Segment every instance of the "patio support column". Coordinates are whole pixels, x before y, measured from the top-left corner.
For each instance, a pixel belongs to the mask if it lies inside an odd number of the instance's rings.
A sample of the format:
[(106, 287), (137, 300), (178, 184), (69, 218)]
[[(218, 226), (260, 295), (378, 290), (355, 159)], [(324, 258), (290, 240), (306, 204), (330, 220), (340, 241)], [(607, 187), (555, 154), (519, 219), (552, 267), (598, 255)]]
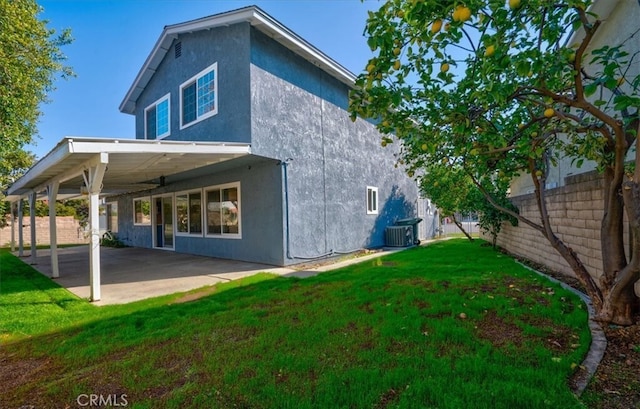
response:
[(37, 242), (36, 231), (36, 199), (37, 193), (33, 190), (29, 195), (30, 225), (31, 247), (30, 264), (34, 265), (37, 264), (37, 251), (36, 246)]
[(56, 202), (59, 186), (59, 182), (52, 182), (47, 189), (48, 193), (49, 209), (50, 246), (50, 251), (52, 274), (52, 278), (58, 278), (59, 276), (58, 254), (57, 247), (57, 234), (56, 211)]
[(19, 257), (24, 257), (24, 238), (23, 227), (24, 223), (23, 218), (23, 206), (24, 202), (22, 198), (19, 199), (18, 206), (18, 253)]
[(15, 202), (10, 203), (11, 221), (11, 239), (10, 248), (11, 252), (15, 252), (15, 238), (16, 210), (16, 206)]
[(99, 218), (99, 197), (102, 187), (102, 182), (108, 161), (108, 153), (100, 153), (87, 170), (83, 172), (84, 179), (89, 195), (90, 232), (91, 236), (90, 243), (90, 287), (91, 301), (98, 301), (101, 299), (100, 276), (100, 241)]

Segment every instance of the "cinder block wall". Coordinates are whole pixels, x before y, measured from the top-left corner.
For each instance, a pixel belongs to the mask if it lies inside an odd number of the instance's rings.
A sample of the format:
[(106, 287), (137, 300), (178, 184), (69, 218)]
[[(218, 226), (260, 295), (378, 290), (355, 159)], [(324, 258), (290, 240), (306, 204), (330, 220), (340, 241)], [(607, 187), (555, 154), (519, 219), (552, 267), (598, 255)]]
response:
[[(72, 216), (59, 216), (56, 218), (57, 232), (57, 242), (60, 244), (79, 244), (88, 242), (80, 225), (76, 219)], [(36, 245), (46, 245), (50, 244), (49, 216), (43, 217), (36, 217)], [(9, 246), (11, 241), (11, 225), (9, 220), (8, 226), (0, 229), (0, 246)], [(25, 245), (30, 245), (31, 241), (31, 219), (27, 216), (23, 218), (23, 237)], [(16, 219), (15, 234), (16, 246), (18, 242), (18, 224)]]
[[(593, 277), (599, 277), (602, 273), (602, 253), (600, 243), (600, 226), (604, 211), (603, 198), (603, 177), (595, 171), (567, 177), (564, 186), (547, 191), (547, 205), (554, 233), (577, 253)], [(569, 275), (574, 275), (568, 264), (539, 232), (521, 222), (516, 228), (505, 222), (497, 240), (497, 244), (511, 253), (544, 265), (553, 270)], [(518, 207), (520, 213), (537, 222), (541, 221), (534, 194), (528, 194), (512, 198), (512, 202)], [(625, 240), (627, 234), (625, 229)]]

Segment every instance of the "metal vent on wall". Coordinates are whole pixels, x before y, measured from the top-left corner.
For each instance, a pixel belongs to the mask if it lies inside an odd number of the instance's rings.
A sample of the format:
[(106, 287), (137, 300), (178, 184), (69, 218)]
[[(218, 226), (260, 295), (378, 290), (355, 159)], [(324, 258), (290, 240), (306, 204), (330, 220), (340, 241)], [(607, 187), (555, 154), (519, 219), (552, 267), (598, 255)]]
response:
[(407, 247), (413, 245), (413, 226), (390, 226), (385, 228), (385, 242), (386, 246), (391, 247)]
[(174, 47), (175, 58), (179, 58), (181, 55), (182, 50), (182, 46), (181, 42), (177, 42)]

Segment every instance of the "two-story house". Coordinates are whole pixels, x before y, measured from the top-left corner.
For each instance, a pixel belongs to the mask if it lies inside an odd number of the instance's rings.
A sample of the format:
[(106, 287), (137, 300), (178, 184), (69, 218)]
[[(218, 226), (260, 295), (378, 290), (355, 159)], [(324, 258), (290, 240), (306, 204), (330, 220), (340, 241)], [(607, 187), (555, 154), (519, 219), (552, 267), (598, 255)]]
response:
[[(120, 106), (122, 112), (136, 116), (136, 139), (227, 142), (249, 144), (251, 155), (245, 158), (199, 169), (192, 178), (171, 183), (147, 192), (118, 197), (118, 236), (129, 245), (169, 248), (182, 252), (285, 265), (328, 254), (384, 245), (383, 229), (397, 219), (415, 215), (418, 196), (415, 183), (394, 167), (393, 151), (380, 147), (380, 137), (371, 123), (363, 121), (352, 123), (346, 110), (354, 76), (344, 68), (256, 7), (250, 7), (166, 27)], [(151, 217), (143, 222), (134, 216), (136, 208), (150, 200)]]
[(10, 189), (13, 198), (32, 197), (43, 191), (59, 194), (84, 186), (89, 194), (97, 218), (97, 197), (106, 198), (109, 225), (126, 245), (285, 266), (318, 257), (385, 245), (384, 229), (399, 219), (418, 216), (419, 207), (424, 226), (434, 225), (414, 181), (397, 168), (394, 147), (381, 147), (381, 136), (372, 123), (359, 119), (352, 123), (347, 112), (348, 96), (356, 76), (258, 8), (253, 6), (165, 27), (121, 104), (120, 111), (136, 116), (136, 140), (106, 140), (67, 138)]

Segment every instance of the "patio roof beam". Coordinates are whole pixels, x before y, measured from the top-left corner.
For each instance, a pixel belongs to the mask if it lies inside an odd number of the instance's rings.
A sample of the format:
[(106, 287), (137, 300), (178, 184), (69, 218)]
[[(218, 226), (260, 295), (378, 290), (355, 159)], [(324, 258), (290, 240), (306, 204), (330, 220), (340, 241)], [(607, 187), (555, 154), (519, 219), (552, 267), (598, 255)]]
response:
[[(73, 168), (66, 171), (60, 174), (37, 186), (34, 190), (38, 191), (42, 191), (46, 189), (54, 183), (62, 183), (68, 180), (81, 175), (88, 169), (94, 166), (100, 162), (100, 153), (94, 157)], [(77, 192), (80, 193), (80, 189), (79, 186)]]

